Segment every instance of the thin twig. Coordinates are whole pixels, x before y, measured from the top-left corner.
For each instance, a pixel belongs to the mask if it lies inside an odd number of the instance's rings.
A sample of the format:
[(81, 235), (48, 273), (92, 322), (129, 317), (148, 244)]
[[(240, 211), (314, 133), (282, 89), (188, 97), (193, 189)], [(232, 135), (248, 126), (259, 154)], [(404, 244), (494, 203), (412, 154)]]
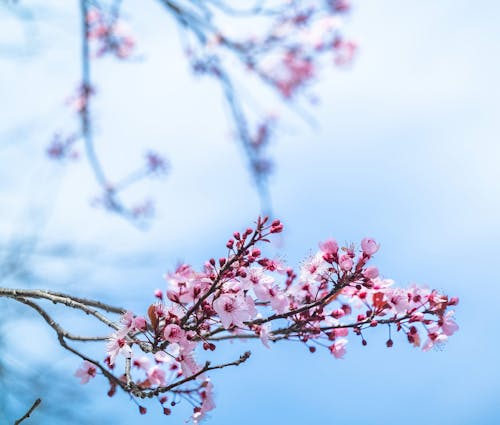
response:
[(30, 417), (34, 410), (40, 405), (42, 400), (39, 398), (37, 398), (29, 410), (19, 419), (15, 421), (14, 425), (18, 425), (26, 419)]

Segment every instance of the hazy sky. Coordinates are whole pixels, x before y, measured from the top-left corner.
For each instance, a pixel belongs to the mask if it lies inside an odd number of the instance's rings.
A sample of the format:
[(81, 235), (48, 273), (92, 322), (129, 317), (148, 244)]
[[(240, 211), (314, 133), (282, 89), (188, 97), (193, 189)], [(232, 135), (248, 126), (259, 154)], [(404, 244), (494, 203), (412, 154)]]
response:
[[(329, 235), (344, 243), (373, 235), (382, 245), (374, 261), (384, 275), (404, 285), (420, 282), (461, 298), (456, 317), (461, 329), (442, 350), (425, 353), (409, 347), (402, 335), (391, 350), (386, 349), (382, 332), (369, 333), (367, 348), (352, 337), (345, 360), (335, 360), (326, 351), (312, 355), (298, 343), (275, 345), (269, 351), (257, 345), (247, 365), (213, 374), (217, 407), (207, 424), (290, 424), (315, 423), (384, 425), (500, 423), (500, 385), (498, 311), (495, 298), (498, 285), (500, 219), (499, 70), (500, 3), (494, 1), (410, 0), (357, 1), (345, 31), (360, 42), (360, 54), (351, 70), (324, 70), (324, 79), (315, 89), (322, 102), (309, 110), (318, 123), (313, 128), (289, 112), (271, 149), (277, 165), (270, 182), (275, 213), (287, 226), (279, 247), (289, 263), (296, 264)], [(226, 111), (216, 85), (191, 78), (178, 46), (177, 33), (157, 5), (128, 8), (143, 60), (125, 65), (106, 59), (94, 67), (99, 94), (95, 109), (100, 153), (116, 177), (136, 163), (149, 146), (163, 152), (174, 165), (168, 178), (138, 187), (129, 197), (148, 195), (157, 198), (157, 217), (148, 232), (140, 232), (122, 220), (89, 207), (89, 200), (97, 191), (85, 160), (63, 169), (48, 164), (42, 153), (54, 129), (65, 129), (72, 120), (62, 102), (78, 81), (78, 42), (76, 2), (62, 2), (59, 10), (40, 1), (25, 2), (33, 10), (34, 23), (27, 23), (27, 33), (0, 8), (0, 235), (6, 237), (35, 229), (42, 240), (94, 246), (111, 255), (146, 256), (126, 274), (104, 260), (95, 263), (86, 279), (70, 280), (76, 271), (54, 263), (41, 269), (80, 294), (100, 293), (120, 304), (142, 309), (150, 303), (152, 290), (163, 285), (162, 274), (181, 260), (197, 264), (220, 254), (228, 235), (254, 221), (260, 206), (237, 145), (231, 140)], [(131, 424), (148, 422), (123, 395), (108, 401), (103, 383), (96, 380), (80, 391), (97, 395), (88, 424), (114, 423)], [(228, 359), (247, 349), (248, 344), (234, 344), (219, 350)], [(58, 360), (62, 367), (72, 371), (79, 363), (67, 355)], [(169, 419), (152, 414), (166, 423), (183, 423), (182, 407)], [(28, 217), (43, 210), (43, 228)], [(272, 98), (260, 97), (261, 105), (273, 104)], [(26, 343), (18, 350), (30, 350)]]

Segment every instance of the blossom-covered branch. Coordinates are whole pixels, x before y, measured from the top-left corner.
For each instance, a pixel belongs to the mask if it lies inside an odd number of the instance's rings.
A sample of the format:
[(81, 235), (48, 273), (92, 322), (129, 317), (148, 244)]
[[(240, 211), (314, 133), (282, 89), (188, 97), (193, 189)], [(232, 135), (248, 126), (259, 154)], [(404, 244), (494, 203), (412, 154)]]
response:
[[(156, 299), (142, 316), (98, 301), (47, 291), (0, 288), (0, 296), (9, 297), (34, 309), (56, 331), (61, 346), (83, 359), (83, 364), (76, 374), (84, 384), (100, 373), (111, 384), (110, 395), (118, 388), (130, 394), (133, 398), (157, 398), (167, 415), (172, 411), (166, 404), (169, 396), (173, 407), (178, 399), (187, 399), (193, 406), (192, 422), (197, 423), (214, 407), (213, 386), (207, 372), (244, 363), (251, 353), (244, 353), (239, 359), (214, 365), (209, 362), (198, 362), (205, 352), (213, 352), (224, 340), (243, 339), (259, 339), (265, 347), (282, 340), (302, 342), (312, 354), (319, 348), (327, 349), (337, 360), (344, 357), (349, 336), (359, 339), (366, 346), (365, 334), (372, 328), (382, 326), (387, 327), (386, 347), (394, 346), (393, 332), (404, 334), (409, 343), (426, 351), (445, 342), (458, 328), (454, 320), (452, 307), (458, 304), (458, 299), (422, 286), (413, 285), (407, 288), (396, 288), (391, 280), (381, 277), (377, 268), (369, 263), (380, 247), (372, 238), (364, 238), (359, 245), (340, 246), (333, 238), (320, 243), (318, 252), (306, 259), (297, 271), (262, 253), (263, 246), (274, 235), (283, 231), (283, 223), (259, 217), (254, 227), (233, 234), (226, 244), (227, 253), (218, 259), (210, 258), (199, 272), (185, 263), (166, 275), (167, 290), (157, 289), (154, 294)], [(104, 363), (92, 359), (68, 344), (66, 340), (80, 341), (102, 341), (104, 337), (81, 337), (64, 330), (35, 300), (44, 299), (76, 309), (92, 316), (114, 331), (108, 339)], [(104, 313), (121, 315), (120, 323), (106, 317)], [(146, 413), (146, 407), (138, 404), (141, 413)]]

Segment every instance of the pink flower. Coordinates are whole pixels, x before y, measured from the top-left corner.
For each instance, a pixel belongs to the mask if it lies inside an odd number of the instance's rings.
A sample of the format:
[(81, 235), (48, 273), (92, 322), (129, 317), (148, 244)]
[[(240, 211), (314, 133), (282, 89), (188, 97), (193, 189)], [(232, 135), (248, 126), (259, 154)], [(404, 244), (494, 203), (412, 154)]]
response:
[(177, 343), (185, 339), (185, 331), (181, 329), (178, 325), (174, 324), (170, 324), (165, 327), (163, 335), (166, 341), (174, 343)]
[(367, 267), (363, 272), (363, 276), (368, 279), (373, 279), (379, 276), (379, 272), (377, 268), (378, 267), (371, 266), (369, 267)]
[(361, 248), (363, 252), (366, 256), (371, 256), (378, 251), (379, 247), (374, 239), (370, 238), (364, 238), (361, 242)]
[(158, 366), (154, 366), (148, 370), (147, 375), (148, 379), (151, 384), (151, 385), (164, 386), (166, 385), (165, 375), (165, 371), (163, 370)]
[(232, 326), (243, 327), (243, 322), (251, 318), (247, 305), (241, 296), (230, 294), (221, 294), (213, 303), (213, 307), (219, 316), (222, 324), (224, 328), (228, 329)]
[(339, 258), (339, 262), (340, 268), (344, 271), (349, 271), (351, 270), (353, 266), (353, 262), (352, 258), (348, 255), (344, 254)]
[(347, 337), (349, 332), (349, 329), (347, 328), (338, 328), (333, 330), (334, 333), (336, 338), (339, 337)]
[(138, 369), (142, 369), (146, 371), (150, 368), (150, 361), (146, 356), (142, 356), (133, 360), (133, 366), (137, 367)]
[(270, 348), (269, 343), (269, 339), (271, 327), (271, 323), (267, 323), (258, 327), (258, 334), (261, 341), (266, 348)]
[(345, 339), (340, 339), (337, 341), (329, 347), (331, 354), (337, 359), (342, 359), (346, 352), (345, 345), (349, 342)]
[[(194, 375), (195, 374), (201, 369), (199, 365), (197, 363), (194, 357), (193, 353), (185, 353), (187, 354), (182, 354), (180, 363), (181, 363), (182, 372), (185, 377), (189, 377)], [(204, 375), (200, 375), (200, 377), (202, 376)]]
[(271, 306), (278, 314), (281, 314), (288, 310), (289, 302), (288, 298), (282, 293), (280, 292), (276, 292), (271, 298), (270, 300)]
[(253, 267), (248, 269), (247, 268), (247, 273), (246, 277), (241, 279), (241, 289), (247, 290), (251, 288), (256, 285), (269, 285), (274, 284), (275, 280), (272, 276), (266, 275), (261, 267)]
[(454, 311), (449, 311), (444, 315), (443, 319), (443, 323), (441, 324), (441, 328), (443, 332), (446, 336), (450, 336), (460, 328), (452, 318), (454, 314)]
[(338, 251), (338, 245), (335, 239), (329, 239), (319, 244), (321, 251), (327, 254), (336, 254)]
[(313, 256), (306, 260), (301, 269), (300, 274), (299, 280), (302, 282), (307, 282), (318, 281), (322, 280), (325, 273), (330, 265), (324, 260), (322, 252), (318, 252), (317, 254)]
[(212, 410), (216, 407), (215, 403), (213, 399), (213, 385), (208, 378), (202, 385), (204, 389), (200, 393), (202, 401), (200, 408), (196, 410), (192, 417), (193, 424), (199, 424), (200, 420), (202, 420), (207, 412)]
[(430, 332), (427, 339), (422, 348), (423, 351), (428, 351), (433, 347), (436, 345), (440, 345), (445, 343), (447, 340), (447, 336), (444, 334), (438, 334), (434, 332)]
[(278, 286), (260, 285), (254, 286), (254, 291), (258, 299), (262, 301), (270, 302), (271, 306), (276, 312), (280, 314), (286, 311), (288, 307), (289, 301), (287, 297)]
[(128, 311), (121, 317), (121, 321), (124, 325), (123, 334), (130, 332), (143, 331), (147, 329), (146, 321), (144, 317), (139, 316), (135, 316), (132, 312)]
[(132, 350), (125, 339), (118, 334), (113, 334), (109, 339), (107, 346), (107, 353), (109, 356), (109, 364), (113, 365), (117, 356), (120, 354), (127, 358), (132, 358)]
[(97, 369), (95, 365), (87, 361), (84, 361), (82, 365), (79, 369), (77, 369), (74, 375), (79, 378), (81, 378), (80, 384), (84, 384), (88, 383), (90, 379), (95, 377), (97, 372)]

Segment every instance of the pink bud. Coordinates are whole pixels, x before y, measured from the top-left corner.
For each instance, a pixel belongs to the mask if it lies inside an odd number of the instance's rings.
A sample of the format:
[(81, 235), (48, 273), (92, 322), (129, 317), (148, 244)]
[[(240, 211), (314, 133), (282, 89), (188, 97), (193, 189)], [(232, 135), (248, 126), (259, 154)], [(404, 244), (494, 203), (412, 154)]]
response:
[(379, 272), (377, 268), (378, 267), (371, 266), (369, 267), (367, 267), (363, 272), (363, 276), (368, 279), (373, 279), (379, 276)]
[(379, 247), (374, 239), (370, 238), (364, 238), (361, 242), (361, 246), (362, 250), (365, 255), (370, 256), (377, 252), (379, 248)]
[(141, 316), (139, 316), (134, 319), (134, 324), (137, 329), (146, 330), (147, 328), (147, 326), (145, 318)]
[(338, 245), (335, 239), (329, 239), (319, 244), (320, 249), (325, 253), (330, 254), (336, 254), (338, 251)]
[(337, 309), (332, 312), (331, 315), (333, 318), (338, 319), (342, 317), (346, 314), (344, 310), (342, 309)]
[(340, 257), (339, 262), (340, 268), (344, 271), (349, 271), (351, 270), (353, 266), (353, 262), (350, 256), (344, 254)]
[(272, 226), (270, 230), (271, 233), (278, 233), (282, 232), (283, 228), (283, 226), (284, 225), (280, 224), (276, 226)]
[(163, 298), (163, 294), (161, 290), (160, 289), (156, 289), (154, 292), (154, 296), (159, 299), (162, 300)]

